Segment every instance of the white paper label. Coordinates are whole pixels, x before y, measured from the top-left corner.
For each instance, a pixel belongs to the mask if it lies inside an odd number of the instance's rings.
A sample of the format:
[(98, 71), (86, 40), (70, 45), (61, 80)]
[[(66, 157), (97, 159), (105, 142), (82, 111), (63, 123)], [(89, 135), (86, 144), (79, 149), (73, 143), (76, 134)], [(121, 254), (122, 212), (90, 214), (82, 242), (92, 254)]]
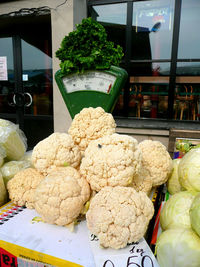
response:
[(95, 261), (95, 266), (98, 267), (130, 267), (134, 266), (139, 267), (159, 267), (159, 265), (155, 257), (147, 243), (145, 239), (143, 238), (138, 242), (137, 242), (130, 244), (126, 247), (125, 248), (116, 250), (108, 248), (107, 249), (99, 247), (99, 242), (97, 238), (97, 237), (92, 234), (90, 237), (90, 241), (91, 247)]
[(7, 63), (7, 57), (5, 56), (1, 57), (0, 58), (0, 80), (7, 81), (8, 79)]
[(23, 74), (22, 77), (23, 81), (28, 81), (28, 74)]

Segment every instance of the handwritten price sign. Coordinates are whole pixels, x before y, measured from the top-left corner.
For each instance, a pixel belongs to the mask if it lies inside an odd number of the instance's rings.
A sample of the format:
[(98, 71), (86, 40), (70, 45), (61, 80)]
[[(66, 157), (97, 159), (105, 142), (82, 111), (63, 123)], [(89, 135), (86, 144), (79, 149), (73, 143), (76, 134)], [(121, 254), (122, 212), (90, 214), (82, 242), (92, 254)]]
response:
[(90, 237), (90, 241), (95, 261), (96, 267), (159, 267), (159, 265), (156, 259), (147, 243), (144, 238), (143, 238), (138, 242), (130, 244), (125, 248), (117, 250), (111, 249), (105, 249), (100, 247), (98, 239), (93, 233)]

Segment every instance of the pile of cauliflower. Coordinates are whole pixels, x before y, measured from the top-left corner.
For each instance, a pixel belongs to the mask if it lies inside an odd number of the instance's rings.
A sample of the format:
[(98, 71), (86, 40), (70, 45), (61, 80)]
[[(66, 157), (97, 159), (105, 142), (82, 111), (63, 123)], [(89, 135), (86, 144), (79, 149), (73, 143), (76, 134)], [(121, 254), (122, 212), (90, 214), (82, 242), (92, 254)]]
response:
[(16, 204), (35, 209), (44, 222), (65, 226), (73, 225), (81, 218), (86, 218), (88, 228), (90, 232), (98, 237), (101, 246), (117, 249), (123, 248), (129, 243), (139, 241), (145, 234), (149, 223), (154, 214), (154, 207), (149, 195), (153, 187), (160, 185), (166, 182), (172, 170), (172, 160), (164, 145), (157, 141), (145, 140), (140, 143), (133, 137), (116, 133), (116, 124), (112, 114), (105, 112), (101, 107), (93, 108), (84, 108), (77, 116), (75, 116), (67, 133), (55, 132), (37, 144), (33, 149), (31, 156), (31, 166), (19, 171), (7, 184), (9, 198)]

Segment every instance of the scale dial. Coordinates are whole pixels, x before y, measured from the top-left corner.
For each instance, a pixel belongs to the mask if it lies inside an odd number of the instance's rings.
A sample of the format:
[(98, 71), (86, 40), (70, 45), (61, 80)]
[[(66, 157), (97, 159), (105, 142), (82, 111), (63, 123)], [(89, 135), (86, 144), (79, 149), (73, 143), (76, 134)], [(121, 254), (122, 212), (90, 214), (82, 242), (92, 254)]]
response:
[(113, 85), (116, 80), (116, 76), (115, 76), (111, 74), (99, 71), (88, 71), (83, 74), (73, 74), (63, 78), (63, 83), (67, 92), (70, 93), (77, 91), (84, 91), (82, 90), (91, 91), (97, 91), (109, 94), (111, 89)]

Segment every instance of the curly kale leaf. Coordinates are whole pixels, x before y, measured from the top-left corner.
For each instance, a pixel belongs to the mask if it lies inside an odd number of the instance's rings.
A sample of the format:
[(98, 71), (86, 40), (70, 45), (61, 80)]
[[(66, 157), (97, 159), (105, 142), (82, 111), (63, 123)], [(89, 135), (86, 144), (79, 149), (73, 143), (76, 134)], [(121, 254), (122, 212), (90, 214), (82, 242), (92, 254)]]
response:
[(68, 74), (73, 72), (79, 73), (89, 69), (109, 69), (111, 65), (119, 65), (123, 56), (123, 51), (120, 45), (115, 46), (113, 42), (107, 40), (107, 34), (105, 28), (99, 23), (91, 18), (83, 19), (81, 24), (76, 25), (76, 30), (69, 33), (69, 35), (64, 37), (61, 43), (60, 47), (56, 52), (56, 57), (61, 61), (60, 64), (61, 70), (63, 74)]

